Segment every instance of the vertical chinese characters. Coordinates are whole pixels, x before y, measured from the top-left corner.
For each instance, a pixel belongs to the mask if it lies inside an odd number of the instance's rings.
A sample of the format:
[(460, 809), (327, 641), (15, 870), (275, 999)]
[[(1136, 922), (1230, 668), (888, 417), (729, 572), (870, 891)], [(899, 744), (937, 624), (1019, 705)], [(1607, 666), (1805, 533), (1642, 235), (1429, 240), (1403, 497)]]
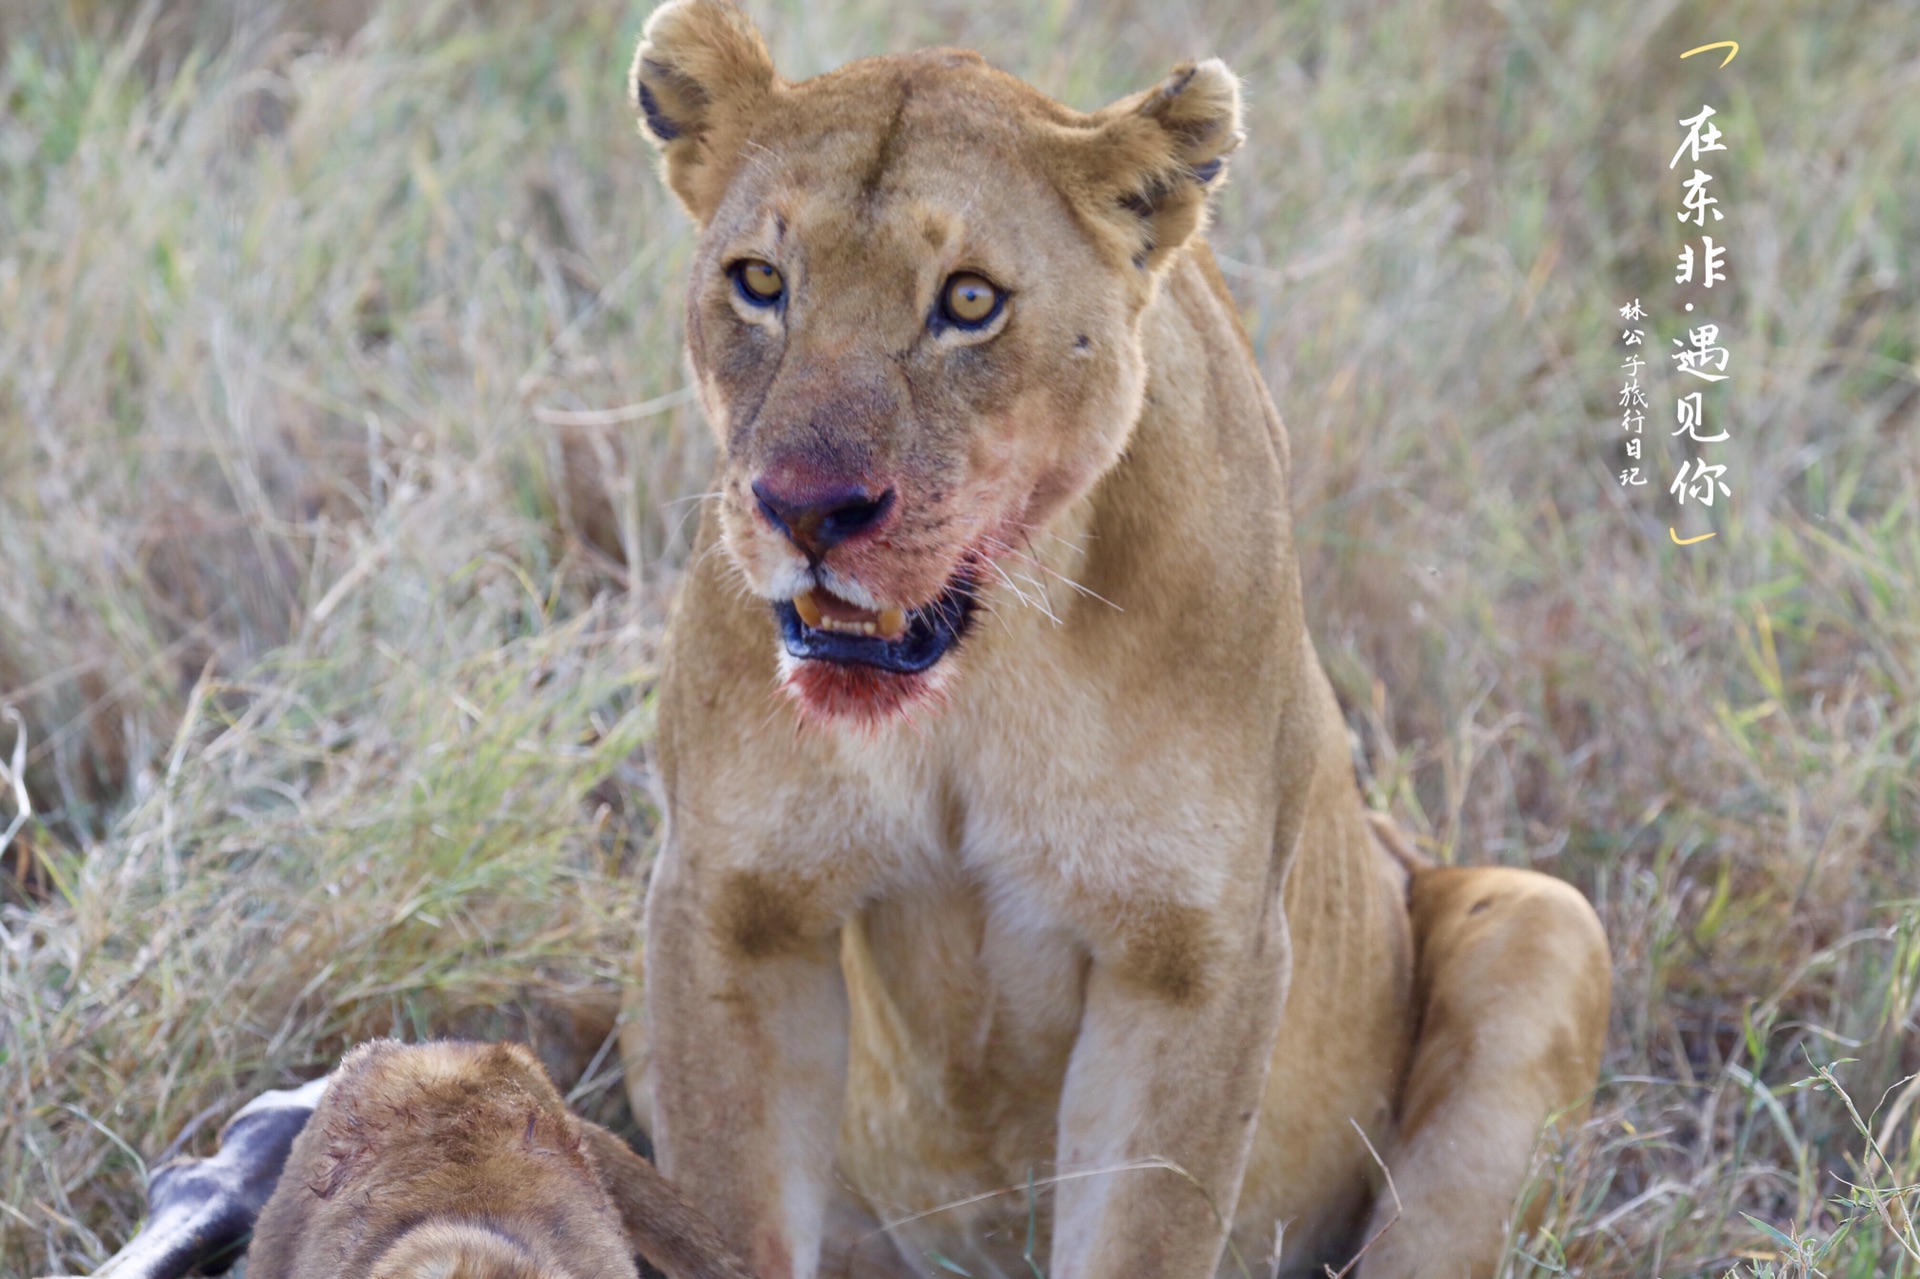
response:
[[(1627, 458), (1634, 461), (1642, 460), (1645, 413), (1648, 403), (1645, 392), (1639, 381), (1639, 372), (1647, 364), (1636, 349), (1644, 344), (1645, 330), (1633, 326), (1647, 315), (1637, 297), (1631, 304), (1619, 308), (1619, 313), (1626, 326), (1622, 332), (1622, 343), (1628, 353), (1628, 359), (1620, 366), (1629, 374), (1620, 391), (1619, 404), (1622, 410), (1621, 427), (1628, 433)], [(1648, 481), (1641, 475), (1641, 466), (1632, 466), (1621, 470), (1619, 481), (1622, 486), (1646, 485)]]
[[(1716, 429), (1708, 425), (1708, 407), (1702, 389), (1689, 386), (1688, 378), (1710, 385), (1728, 381), (1731, 351), (1720, 343), (1720, 327), (1709, 321), (1688, 329), (1685, 340), (1674, 338), (1670, 358), (1683, 387), (1676, 397), (1676, 426), (1669, 434), (1684, 438), (1680, 468), (1668, 489), (1683, 509), (1690, 501), (1712, 508), (1716, 497), (1732, 496), (1726, 480), (1727, 464), (1709, 460), (1696, 445), (1728, 441), (1731, 433), (1723, 426)], [(1727, 248), (1704, 231), (1725, 219), (1719, 199), (1708, 191), (1715, 177), (1700, 167), (1703, 155), (1727, 150), (1712, 107), (1703, 104), (1697, 113), (1678, 122), (1687, 131), (1668, 168), (1674, 171), (1685, 158), (1693, 165), (1691, 176), (1683, 180), (1678, 221), (1702, 232), (1697, 247), (1691, 236), (1682, 244), (1676, 263), (1675, 284), (1710, 291), (1727, 280)], [(1696, 304), (1688, 301), (1683, 309), (1693, 312)]]

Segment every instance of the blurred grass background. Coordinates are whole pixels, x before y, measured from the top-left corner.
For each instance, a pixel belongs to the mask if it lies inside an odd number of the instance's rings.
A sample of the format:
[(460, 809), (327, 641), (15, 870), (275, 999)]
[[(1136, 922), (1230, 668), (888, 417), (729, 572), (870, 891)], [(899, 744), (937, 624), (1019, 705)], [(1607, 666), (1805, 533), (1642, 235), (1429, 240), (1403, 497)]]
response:
[[(618, 1110), (617, 1055), (603, 1050), (654, 831), (644, 771), (653, 651), (712, 453), (685, 392), (677, 325), (689, 227), (656, 183), (622, 97), (643, 3), (180, 0), (0, 0), (0, 809), (0, 1275), (87, 1271), (137, 1228), (143, 1164), (173, 1142), (200, 1151), (239, 1096), (318, 1074), (348, 1042), (374, 1033), (532, 1034), (590, 1109)], [(1293, 441), (1297, 517), (1315, 635), (1347, 706), (1365, 787), (1442, 858), (1535, 866), (1577, 882), (1599, 905), (1616, 953), (1615, 1026), (1593, 1120), (1542, 1164), (1559, 1172), (1542, 1230), (1513, 1249), (1510, 1275), (1920, 1275), (1920, 1032), (1920, 61), (1920, 19), (1909, 4), (1370, 1), (755, 3), (787, 75), (926, 43), (968, 44), (1071, 104), (1093, 109), (1192, 55), (1221, 52), (1245, 79), (1249, 133), (1213, 235)], [(1712, 158), (1732, 276), (1714, 302), (1734, 377), (1708, 396), (1731, 486), (1700, 547), (1671, 545), (1672, 428), (1649, 429), (1649, 488), (1619, 489), (1619, 306), (1640, 297), (1656, 353), (1679, 335), (1677, 119), (1711, 102), (1730, 150)], [(1738, 38), (1730, 68), (1679, 51)], [(1649, 370), (1658, 427), (1676, 379)]]

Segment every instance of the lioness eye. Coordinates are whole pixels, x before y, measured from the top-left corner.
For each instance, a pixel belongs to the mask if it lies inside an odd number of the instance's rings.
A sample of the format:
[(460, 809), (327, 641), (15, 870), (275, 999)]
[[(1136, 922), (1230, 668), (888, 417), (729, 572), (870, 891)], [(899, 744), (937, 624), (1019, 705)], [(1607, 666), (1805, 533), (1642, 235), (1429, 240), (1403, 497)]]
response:
[(980, 274), (960, 273), (949, 278), (943, 290), (941, 307), (944, 319), (958, 327), (972, 329), (981, 328), (999, 312), (1004, 294)]
[(744, 298), (752, 305), (765, 307), (777, 304), (781, 299), (785, 282), (778, 269), (766, 262), (758, 260), (747, 260), (734, 265), (733, 272), (737, 287)]

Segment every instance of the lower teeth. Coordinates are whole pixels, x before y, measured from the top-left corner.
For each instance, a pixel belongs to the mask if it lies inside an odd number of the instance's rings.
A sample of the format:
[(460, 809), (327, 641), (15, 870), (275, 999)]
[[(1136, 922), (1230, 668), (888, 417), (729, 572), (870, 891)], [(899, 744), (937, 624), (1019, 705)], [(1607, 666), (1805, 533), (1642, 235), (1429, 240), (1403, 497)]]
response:
[(845, 620), (827, 616), (822, 610), (810, 589), (793, 598), (792, 603), (804, 624), (813, 629), (869, 637), (880, 636), (890, 642), (902, 638), (908, 629), (905, 611), (897, 607), (888, 607), (881, 610), (876, 620)]

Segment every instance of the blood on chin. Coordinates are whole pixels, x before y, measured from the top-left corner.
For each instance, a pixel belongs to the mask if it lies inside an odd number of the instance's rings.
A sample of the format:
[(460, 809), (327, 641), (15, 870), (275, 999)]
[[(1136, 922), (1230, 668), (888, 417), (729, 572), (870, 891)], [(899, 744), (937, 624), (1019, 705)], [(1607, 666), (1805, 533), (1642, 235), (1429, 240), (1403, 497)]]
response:
[(784, 661), (782, 687), (795, 702), (805, 720), (820, 724), (850, 725), (865, 728), (883, 728), (903, 718), (911, 721), (916, 710), (945, 702), (944, 679), (940, 677), (938, 666), (916, 673), (898, 673), (867, 666), (814, 660)]

